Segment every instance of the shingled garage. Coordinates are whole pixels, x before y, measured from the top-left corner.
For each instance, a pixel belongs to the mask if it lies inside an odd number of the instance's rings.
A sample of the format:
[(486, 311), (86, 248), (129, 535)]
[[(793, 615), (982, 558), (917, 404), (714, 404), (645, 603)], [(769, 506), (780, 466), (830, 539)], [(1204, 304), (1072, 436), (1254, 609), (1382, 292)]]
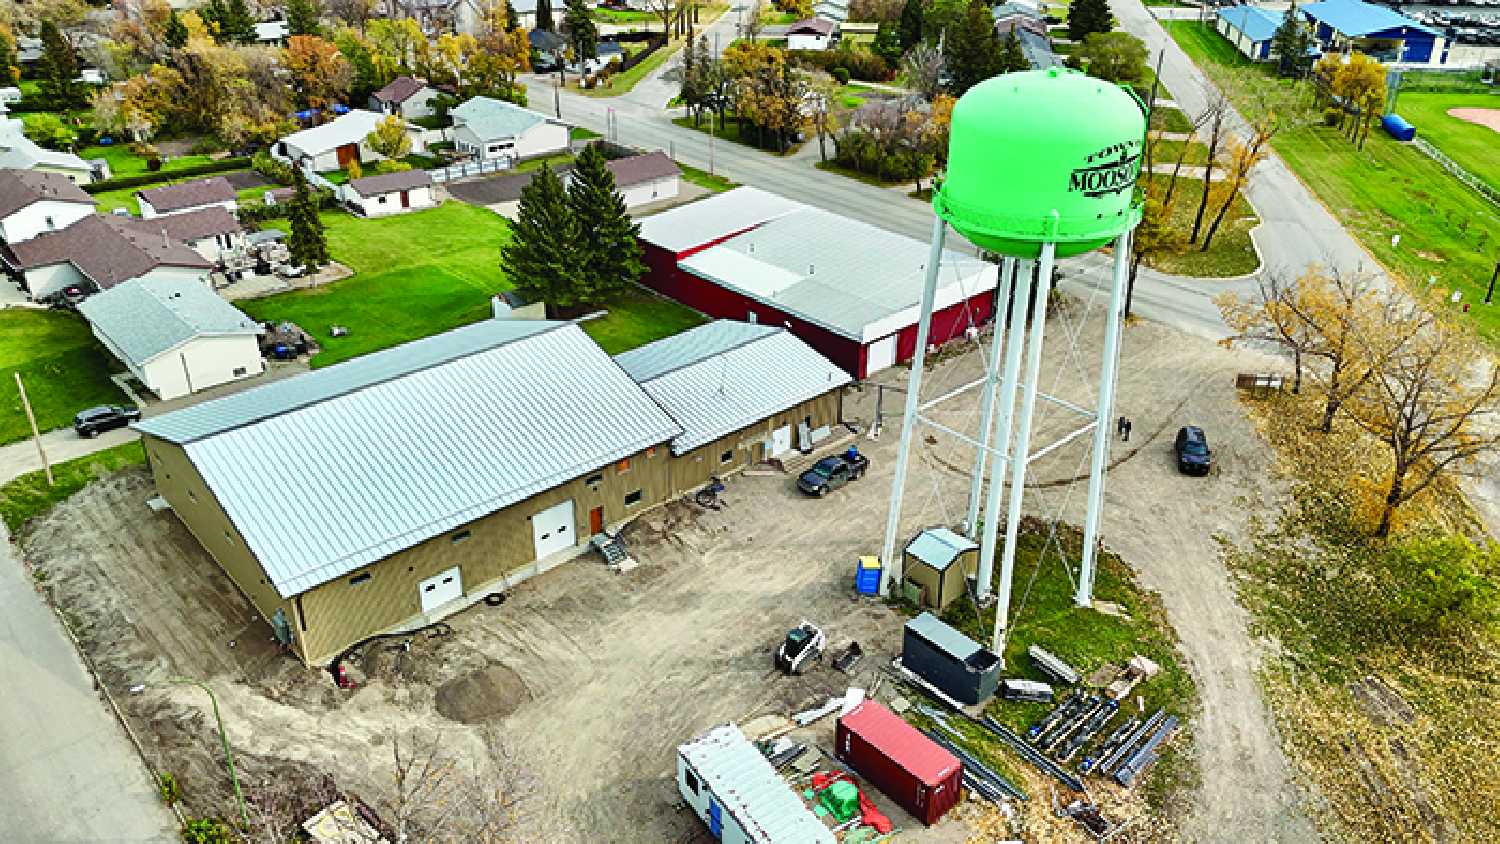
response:
[[(750, 187), (743, 187), (641, 219), (640, 236), (649, 270), (643, 282), (659, 292), (711, 316), (783, 326), (854, 377), (861, 379), (911, 358), (914, 352), (928, 244)], [(929, 343), (939, 346), (992, 319), (997, 266), (950, 250), (943, 254)]]
[(301, 657), (310, 664), (327, 662), (347, 647), (384, 630), (434, 620), (481, 596), (562, 562), (596, 524), (615, 525), (670, 497), (667, 443), (685, 432), (601, 349), (572, 323), (490, 320), (137, 423), (159, 491), (186, 526)]
[(842, 388), (851, 381), (848, 375), (785, 329), (721, 320), (616, 356), (620, 365), (684, 430), (671, 440), (670, 481), (673, 489), (681, 493), (705, 483), (712, 476), (723, 475), (768, 458), (782, 456), (794, 449), (806, 451), (832, 436), (842, 419)]

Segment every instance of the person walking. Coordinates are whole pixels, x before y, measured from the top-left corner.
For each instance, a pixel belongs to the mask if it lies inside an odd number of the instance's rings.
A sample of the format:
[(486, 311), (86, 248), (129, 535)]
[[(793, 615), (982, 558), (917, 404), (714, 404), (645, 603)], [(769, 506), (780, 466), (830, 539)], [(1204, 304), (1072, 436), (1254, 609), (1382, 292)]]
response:
[(1122, 416), (1123, 427), (1122, 425), (1122, 441), (1127, 442), (1129, 441), (1132, 428), (1132, 423), (1130, 419)]
[(1123, 437), (1125, 434), (1127, 421), (1126, 417), (1122, 415), (1117, 420), (1117, 436)]

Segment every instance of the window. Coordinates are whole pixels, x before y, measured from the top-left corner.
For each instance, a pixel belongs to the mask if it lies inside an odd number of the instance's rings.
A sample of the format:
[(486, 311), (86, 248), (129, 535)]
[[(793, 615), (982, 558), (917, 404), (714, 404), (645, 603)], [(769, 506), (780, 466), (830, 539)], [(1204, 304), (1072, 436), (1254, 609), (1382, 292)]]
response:
[(730, 449), (721, 453), (720, 460), (721, 464), (726, 464), (731, 462), (734, 458), (734, 450)]
[(624, 502), (626, 506), (633, 506), (639, 504), (642, 498), (642, 491), (638, 489), (626, 494), (624, 498)]
[(379, 204), (386, 204), (388, 197), (383, 195), (378, 197), (377, 202)]
[(684, 768), (684, 780), (695, 795), (699, 794), (700, 788), (698, 780), (694, 773), (691, 769)]
[(617, 462), (616, 469), (618, 474), (623, 474), (628, 473), (631, 469), (631, 458), (627, 457)]
[(370, 572), (365, 572), (351, 578), (348, 585), (357, 586), (368, 582), (373, 578)]
[(45, 217), (45, 223), (46, 227), (50, 230), (55, 228), (55, 223), (53, 217), (49, 215)]
[(452, 544), (459, 544), (471, 538), (471, 531), (467, 530), (463, 530), (452, 535), (450, 539)]
[(243, 367), (238, 367), (233, 370), (232, 375), (235, 377), (241, 377), (247, 374), (247, 368)]
[(603, 474), (596, 474), (588, 477), (585, 482), (590, 489), (597, 489), (602, 482), (603, 478)]

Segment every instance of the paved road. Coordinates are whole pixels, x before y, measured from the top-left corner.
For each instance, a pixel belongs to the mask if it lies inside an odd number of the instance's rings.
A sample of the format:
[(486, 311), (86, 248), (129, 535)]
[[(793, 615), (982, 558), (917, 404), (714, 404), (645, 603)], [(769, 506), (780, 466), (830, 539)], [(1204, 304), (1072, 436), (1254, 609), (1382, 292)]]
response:
[(0, 686), (0, 720), (5, 734), (0, 746), (0, 834), (5, 842), (165, 842), (177, 840), (173, 815), (165, 809), (123, 730), (101, 702), (72, 644), (49, 609), (40, 601), (21, 564), (14, 558), (8, 535), (0, 525)]

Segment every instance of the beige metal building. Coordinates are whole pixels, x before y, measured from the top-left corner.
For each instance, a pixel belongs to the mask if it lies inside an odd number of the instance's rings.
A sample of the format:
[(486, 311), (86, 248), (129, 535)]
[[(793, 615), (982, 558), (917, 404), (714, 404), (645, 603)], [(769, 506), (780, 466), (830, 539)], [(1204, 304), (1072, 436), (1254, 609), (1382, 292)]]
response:
[(707, 479), (792, 443), (808, 447), (838, 422), (839, 394), (848, 377), (786, 332), (761, 327), (752, 338), (710, 325), (613, 360), (571, 322), (491, 320), (138, 423), (160, 494), (262, 614), (308, 664), (322, 663), (373, 634), (425, 624), (573, 557), (592, 537)]
[(923, 530), (905, 549), (904, 570), (908, 596), (912, 597), (919, 606), (930, 607), (940, 612), (966, 592), (966, 579), (976, 575), (979, 546), (971, 540), (944, 527)]

